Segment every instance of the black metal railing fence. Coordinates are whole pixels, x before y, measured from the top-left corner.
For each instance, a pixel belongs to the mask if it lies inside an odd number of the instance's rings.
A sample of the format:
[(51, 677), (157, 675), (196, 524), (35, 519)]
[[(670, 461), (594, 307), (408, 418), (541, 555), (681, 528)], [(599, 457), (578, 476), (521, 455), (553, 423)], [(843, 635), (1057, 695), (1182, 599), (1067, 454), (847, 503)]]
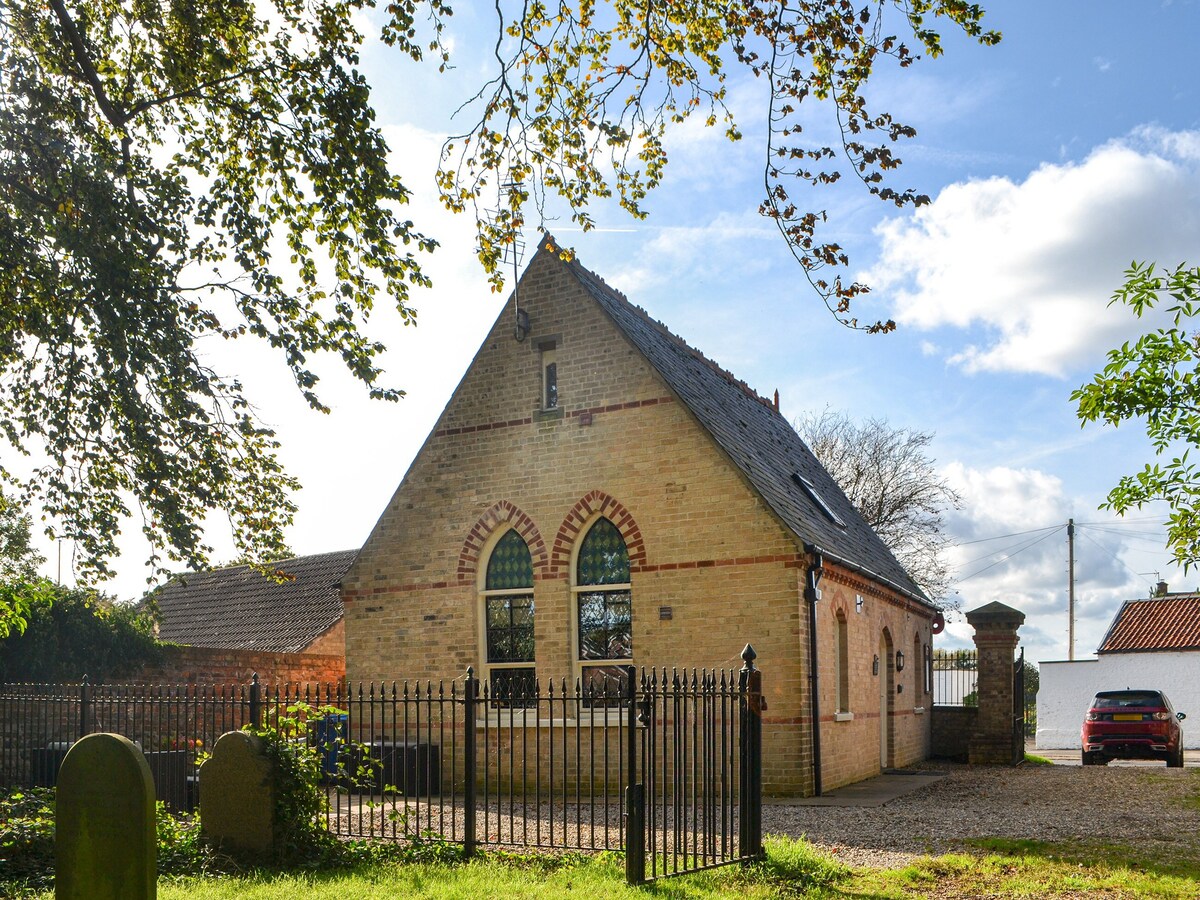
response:
[(629, 880), (637, 883), (761, 856), (762, 708), (761, 674), (747, 645), (742, 670), (624, 670), (620, 676), (544, 683), (522, 679), (482, 684), (469, 669), (462, 679), (363, 684), (241, 684), (225, 686), (45, 684), (0, 685), (0, 788), (53, 786), (68, 747), (85, 734), (106, 731), (123, 734), (143, 748), (160, 798), (176, 810), (192, 809), (198, 797), (197, 765), (222, 734), (255, 723), (281, 727), (319, 752), (328, 797), (327, 824), (332, 833), (345, 837), (402, 840), (433, 836), (462, 845), (468, 855), (481, 845), (567, 850), (626, 850)]
[(978, 707), (978, 651), (974, 649), (948, 650), (937, 649), (933, 651), (932, 666), (932, 679), (933, 705), (938, 706), (969, 707)]

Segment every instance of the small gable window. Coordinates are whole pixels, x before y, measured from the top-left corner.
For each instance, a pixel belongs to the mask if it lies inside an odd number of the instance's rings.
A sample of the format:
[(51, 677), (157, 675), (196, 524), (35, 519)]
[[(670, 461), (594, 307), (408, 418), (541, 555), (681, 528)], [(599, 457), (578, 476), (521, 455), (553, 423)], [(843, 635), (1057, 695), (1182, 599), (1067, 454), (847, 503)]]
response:
[(575, 570), (575, 587), (577, 614), (578, 658), (585, 692), (590, 684), (597, 692), (602, 691), (604, 678), (620, 679), (625, 675), (621, 667), (632, 663), (632, 610), (629, 557), (625, 541), (614, 524), (606, 518), (600, 518), (589, 529), (579, 548)]
[(535, 659), (533, 572), (532, 559), (527, 545), (518, 532), (510, 529), (497, 542), (488, 560), (483, 597), (487, 678), (493, 706), (524, 706), (534, 695)]
[(542, 346), (541, 355), (543, 382), (542, 401), (543, 409), (549, 410), (558, 408), (558, 389), (556, 347), (554, 343)]

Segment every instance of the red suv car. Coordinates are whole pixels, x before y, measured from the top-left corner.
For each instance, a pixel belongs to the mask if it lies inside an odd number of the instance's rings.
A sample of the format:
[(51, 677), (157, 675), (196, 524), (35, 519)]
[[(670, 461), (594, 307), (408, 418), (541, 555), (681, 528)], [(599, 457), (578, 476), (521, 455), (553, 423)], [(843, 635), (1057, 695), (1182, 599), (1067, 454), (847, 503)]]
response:
[(1110, 759), (1162, 759), (1171, 767), (1182, 767), (1184, 763), (1183, 739), (1179, 721), (1187, 718), (1183, 712), (1176, 713), (1166, 695), (1158, 690), (1126, 690), (1098, 692), (1086, 715), (1081, 734), (1083, 765), (1105, 765)]

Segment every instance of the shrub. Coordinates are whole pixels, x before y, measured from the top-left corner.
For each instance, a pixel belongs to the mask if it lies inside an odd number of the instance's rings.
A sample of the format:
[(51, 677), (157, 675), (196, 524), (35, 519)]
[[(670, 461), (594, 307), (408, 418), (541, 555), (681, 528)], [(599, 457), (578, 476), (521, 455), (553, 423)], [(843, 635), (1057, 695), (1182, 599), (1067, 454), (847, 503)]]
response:
[(55, 846), (54, 792), (51, 788), (11, 791), (0, 797), (0, 886), (10, 888), (10, 893), (17, 893), (19, 889), (36, 890), (46, 889), (52, 884)]

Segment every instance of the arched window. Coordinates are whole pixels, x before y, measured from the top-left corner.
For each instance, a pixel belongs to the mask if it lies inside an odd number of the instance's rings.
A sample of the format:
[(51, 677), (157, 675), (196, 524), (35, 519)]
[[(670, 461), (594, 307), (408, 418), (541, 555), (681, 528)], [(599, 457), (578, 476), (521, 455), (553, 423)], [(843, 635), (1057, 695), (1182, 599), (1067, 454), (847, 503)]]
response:
[(575, 569), (575, 594), (577, 619), (578, 657), (584, 689), (591, 685), (601, 691), (603, 678), (622, 678), (624, 673), (620, 666), (632, 664), (632, 617), (629, 555), (624, 539), (614, 524), (606, 518), (600, 518), (590, 527), (579, 548)]
[(910, 665), (913, 671), (913, 698), (912, 702), (914, 706), (922, 705), (922, 683), (925, 667), (923, 663), (921, 637), (919, 632), (914, 634), (912, 660)]
[(533, 696), (535, 670), (532, 664), (535, 658), (533, 572), (531, 556), (527, 545), (518, 532), (510, 529), (495, 543), (488, 561), (482, 600), (485, 628), (485, 655), (490, 694), (494, 705), (521, 705)]
[(837, 625), (836, 658), (837, 683), (836, 689), (836, 712), (850, 712), (849, 667), (848, 624), (845, 613), (838, 611), (836, 621)]

